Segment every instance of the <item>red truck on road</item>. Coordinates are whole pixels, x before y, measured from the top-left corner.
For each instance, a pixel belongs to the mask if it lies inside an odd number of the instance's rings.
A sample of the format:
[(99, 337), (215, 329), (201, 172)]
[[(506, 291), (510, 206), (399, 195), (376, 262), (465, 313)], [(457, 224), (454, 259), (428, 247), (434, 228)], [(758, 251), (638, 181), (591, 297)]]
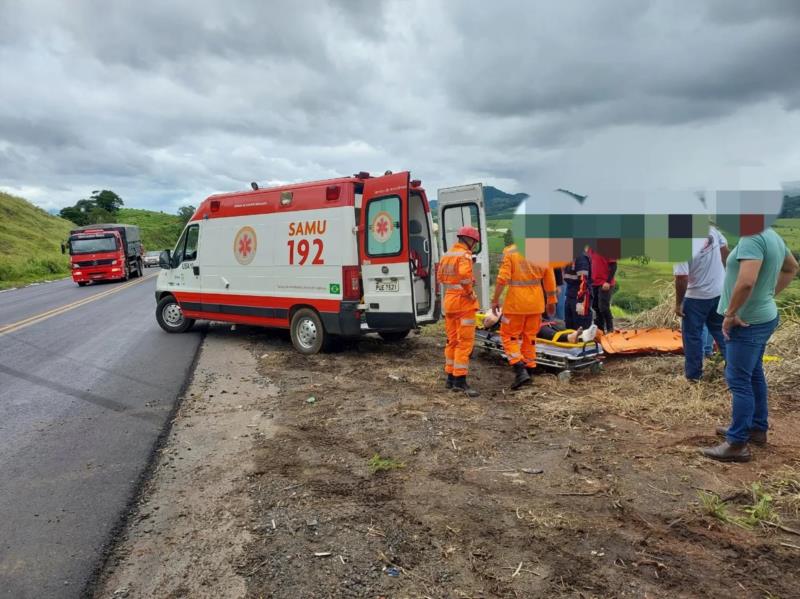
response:
[(95, 224), (80, 227), (71, 231), (67, 243), (62, 245), (62, 253), (69, 252), (71, 265), (72, 278), (81, 287), (92, 281), (101, 280), (126, 280), (131, 277), (140, 277), (143, 273), (143, 252), (138, 226), (119, 224)]

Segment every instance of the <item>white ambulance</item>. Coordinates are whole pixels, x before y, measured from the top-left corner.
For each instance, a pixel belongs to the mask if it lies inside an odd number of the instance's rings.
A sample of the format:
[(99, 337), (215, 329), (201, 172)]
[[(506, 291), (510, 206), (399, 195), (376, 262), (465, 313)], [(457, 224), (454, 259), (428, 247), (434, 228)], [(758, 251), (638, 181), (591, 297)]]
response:
[[(352, 337), (374, 331), (388, 341), (403, 339), (410, 330), (437, 321), (441, 313), (440, 291), (434, 276), (440, 254), (456, 241), (455, 233), (462, 225), (473, 225), (487, 238), (482, 186), (478, 184), (438, 190), (439, 239), (437, 244), (429, 203), (419, 180), (411, 180), (408, 171), (373, 177), (363, 172), (350, 177), (269, 188), (211, 196), (202, 202), (172, 251), (162, 251), (156, 295), (158, 324), (167, 332), (184, 332), (198, 319), (290, 329), (293, 344), (300, 353), (315, 354), (337, 337)], [(475, 269), (482, 306), (488, 306), (489, 272), (488, 244), (484, 242), (476, 253)]]

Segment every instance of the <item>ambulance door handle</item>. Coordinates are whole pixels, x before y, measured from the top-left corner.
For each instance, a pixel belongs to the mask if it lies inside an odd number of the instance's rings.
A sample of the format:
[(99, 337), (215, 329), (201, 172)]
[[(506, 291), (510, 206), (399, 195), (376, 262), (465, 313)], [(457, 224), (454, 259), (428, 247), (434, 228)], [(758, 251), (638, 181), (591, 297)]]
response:
[(193, 266), (193, 272), (195, 276), (199, 276), (200, 272), (200, 270), (199, 266)]

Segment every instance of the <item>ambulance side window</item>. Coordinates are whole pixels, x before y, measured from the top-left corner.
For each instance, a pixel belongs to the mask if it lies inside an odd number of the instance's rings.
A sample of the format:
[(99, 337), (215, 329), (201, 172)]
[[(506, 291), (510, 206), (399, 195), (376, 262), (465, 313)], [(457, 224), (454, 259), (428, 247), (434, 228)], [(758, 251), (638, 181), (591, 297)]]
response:
[[(457, 232), (460, 227), (465, 226), (472, 226), (481, 231), (481, 225), (479, 212), (477, 204), (472, 203), (458, 204), (445, 207), (442, 216), (444, 229), (445, 251), (451, 246), (457, 242)], [(475, 254), (480, 253), (481, 243), (473, 252)]]
[(402, 247), (402, 229), (401, 200), (399, 196), (390, 196), (382, 198), (370, 200), (366, 208), (367, 212), (366, 219), (368, 227), (366, 234), (366, 255), (373, 257), (381, 257), (397, 255), (401, 253)]
[(176, 245), (175, 251), (172, 258), (173, 263), (173, 267), (179, 266), (181, 262), (186, 261), (195, 260), (197, 255), (197, 245), (199, 237), (199, 225), (195, 224), (186, 229)]

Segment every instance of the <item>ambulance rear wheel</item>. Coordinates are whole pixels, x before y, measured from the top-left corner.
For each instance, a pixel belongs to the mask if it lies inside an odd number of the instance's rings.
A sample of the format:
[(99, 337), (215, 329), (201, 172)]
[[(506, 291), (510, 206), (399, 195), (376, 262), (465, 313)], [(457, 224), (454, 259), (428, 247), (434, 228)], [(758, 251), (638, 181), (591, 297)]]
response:
[(156, 316), (158, 324), (165, 331), (171, 333), (181, 333), (190, 329), (193, 325), (195, 320), (185, 317), (180, 306), (174, 297), (170, 296), (166, 296), (159, 301), (157, 305)]
[(400, 341), (406, 338), (411, 330), (404, 330), (402, 331), (380, 331), (378, 334), (384, 341), (389, 342), (395, 342)]
[(328, 336), (325, 331), (321, 320), (315, 311), (307, 308), (302, 308), (295, 313), (291, 321), (290, 330), (292, 342), (296, 350), (303, 354), (309, 355), (319, 353), (326, 344)]

